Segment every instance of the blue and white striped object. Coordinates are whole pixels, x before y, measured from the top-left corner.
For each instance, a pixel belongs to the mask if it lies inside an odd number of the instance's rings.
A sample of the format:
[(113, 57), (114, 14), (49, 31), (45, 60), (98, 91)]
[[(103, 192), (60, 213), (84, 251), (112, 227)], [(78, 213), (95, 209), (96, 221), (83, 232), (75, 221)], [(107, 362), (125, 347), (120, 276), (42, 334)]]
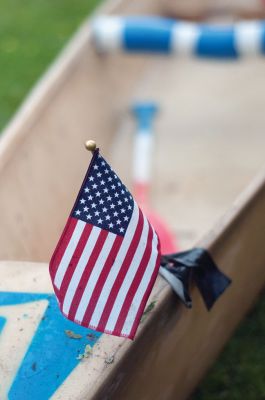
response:
[(130, 52), (173, 54), (178, 56), (183, 55), (190, 55), (199, 57), (225, 59), (234, 59), (243, 56), (265, 55), (265, 21), (251, 21), (239, 22), (232, 25), (220, 25), (200, 24), (156, 17), (99, 17), (93, 24), (92, 31), (94, 42), (99, 51), (108, 52), (114, 52), (118, 50), (122, 50)]

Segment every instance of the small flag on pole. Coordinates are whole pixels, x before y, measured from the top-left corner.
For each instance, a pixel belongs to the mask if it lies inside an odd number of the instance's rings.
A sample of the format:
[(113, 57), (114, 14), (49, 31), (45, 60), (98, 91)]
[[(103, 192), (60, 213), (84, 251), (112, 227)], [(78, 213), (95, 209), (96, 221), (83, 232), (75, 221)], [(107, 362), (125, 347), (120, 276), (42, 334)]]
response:
[(118, 336), (133, 338), (135, 334), (146, 303), (158, 273), (160, 262), (160, 244), (157, 234), (127, 189), (112, 169), (96, 149), (74, 206), (50, 263), (50, 273), (60, 308), (64, 315), (71, 320), (83, 326)]

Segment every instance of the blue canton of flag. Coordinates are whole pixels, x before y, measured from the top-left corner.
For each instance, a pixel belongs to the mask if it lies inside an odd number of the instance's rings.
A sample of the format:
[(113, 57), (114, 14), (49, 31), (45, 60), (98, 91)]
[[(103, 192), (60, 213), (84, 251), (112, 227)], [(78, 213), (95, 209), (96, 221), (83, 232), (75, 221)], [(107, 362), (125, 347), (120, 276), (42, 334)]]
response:
[(72, 213), (72, 216), (113, 233), (124, 236), (133, 212), (133, 198), (127, 189), (105, 161), (99, 156), (98, 162), (93, 165), (89, 172), (89, 176), (87, 180), (87, 184), (80, 193), (76, 204)]

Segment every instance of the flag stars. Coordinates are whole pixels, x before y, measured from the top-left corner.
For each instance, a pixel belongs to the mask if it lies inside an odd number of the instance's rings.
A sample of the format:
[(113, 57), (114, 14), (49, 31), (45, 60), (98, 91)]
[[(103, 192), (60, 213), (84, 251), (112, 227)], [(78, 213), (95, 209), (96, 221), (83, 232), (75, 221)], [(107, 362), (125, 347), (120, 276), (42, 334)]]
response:
[(133, 201), (128, 190), (121, 182), (119, 178), (104, 160), (104, 159), (98, 156), (93, 163), (80, 194), (77, 205), (74, 210), (72, 215), (77, 218), (85, 222), (106, 230), (117, 235), (124, 235), (126, 231), (131, 218), (133, 207)]

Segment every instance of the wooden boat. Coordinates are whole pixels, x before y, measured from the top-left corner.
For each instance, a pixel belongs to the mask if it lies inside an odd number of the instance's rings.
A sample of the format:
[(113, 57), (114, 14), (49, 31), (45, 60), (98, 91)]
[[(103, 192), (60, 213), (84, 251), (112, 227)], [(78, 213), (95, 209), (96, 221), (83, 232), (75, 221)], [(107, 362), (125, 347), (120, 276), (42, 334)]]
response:
[[(185, 399), (193, 390), (221, 350), (264, 286), (265, 276), (265, 250), (264, 245), (265, 219), (265, 173), (262, 169), (265, 141), (263, 133), (264, 116), (263, 109), (265, 94), (260, 88), (265, 84), (263, 60), (258, 59), (229, 63), (120, 54), (103, 55), (96, 52), (91, 40), (91, 28), (88, 20), (34, 89), (2, 136), (0, 144), (0, 207), (1, 211), (0, 252), (1, 287), (0, 296), (0, 398), (18, 399), (23, 387), (23, 398), (84, 399)], [(130, 188), (130, 152), (134, 127), (126, 110), (135, 98), (142, 99), (150, 98), (160, 102), (162, 111), (156, 125), (155, 179), (153, 183), (153, 204), (176, 233), (181, 247), (185, 249), (197, 244), (208, 250), (220, 268), (233, 279), (233, 284), (210, 312), (206, 311), (195, 287), (192, 291), (194, 308), (190, 311), (182, 306), (165, 281), (158, 279), (149, 301), (150, 306), (134, 342), (106, 335), (77, 339), (65, 334), (62, 321), (55, 330), (53, 315), (47, 313), (49, 307), (55, 312), (47, 264), (70, 210), (90, 158), (82, 146), (86, 139), (93, 138)], [(161, 2), (110, 0), (99, 10), (98, 14), (160, 14)], [(88, 342), (94, 349), (85, 353), (82, 361), (76, 359), (77, 352), (84, 350)], [(73, 343), (81, 343), (79, 349)]]

